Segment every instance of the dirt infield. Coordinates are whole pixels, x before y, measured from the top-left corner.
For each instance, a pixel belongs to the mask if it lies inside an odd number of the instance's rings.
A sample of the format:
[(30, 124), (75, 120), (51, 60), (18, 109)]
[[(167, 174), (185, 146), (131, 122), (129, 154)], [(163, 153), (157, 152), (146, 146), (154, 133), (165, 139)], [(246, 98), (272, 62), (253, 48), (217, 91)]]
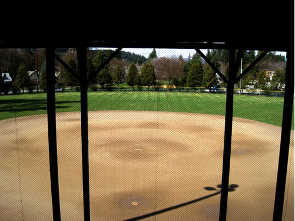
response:
[[(147, 215), (146, 220), (218, 220), (222, 166), (224, 126), (224, 116), (182, 113), (125, 111), (98, 111), (89, 113), (89, 141), (91, 216), (92, 220), (122, 220)], [(52, 220), (47, 129), (47, 119), (46, 114), (0, 121), (0, 220)], [(230, 189), (228, 203), (228, 220), (272, 220), (281, 128), (276, 126), (234, 117), (232, 154), (230, 177)], [(62, 220), (83, 220), (83, 206), (81, 156), (80, 113), (57, 113), (57, 132), (59, 172), (60, 199)], [(294, 145), (292, 132), (292, 137), (285, 202), (284, 220), (294, 220)], [(152, 216), (154, 211), (160, 211), (156, 216)]]

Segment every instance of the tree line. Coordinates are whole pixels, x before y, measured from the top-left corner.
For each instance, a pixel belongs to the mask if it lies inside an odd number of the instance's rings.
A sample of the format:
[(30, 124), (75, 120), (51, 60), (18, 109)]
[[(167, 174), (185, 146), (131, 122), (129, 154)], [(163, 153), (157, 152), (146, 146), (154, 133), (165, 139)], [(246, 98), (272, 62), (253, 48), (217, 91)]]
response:
[[(146, 87), (165, 85), (172, 87), (204, 87), (210, 90), (213, 86), (218, 85), (225, 86), (224, 82), (220, 80), (213, 69), (196, 53), (186, 59), (181, 56), (177, 57), (158, 57), (155, 49), (153, 49), (148, 58), (128, 52), (122, 52), (103, 68), (90, 83), (94, 90), (97, 86), (104, 88), (111, 89), (114, 84), (120, 87), (123, 83), (132, 87), (139, 86), (148, 86)], [(8, 49), (0, 49), (0, 65), (1, 73), (9, 73), (12, 79), (12, 91), (16, 93), (25, 88), (34, 87), (37, 83), (42, 89), (46, 90), (46, 62), (44, 49)], [(285, 81), (285, 57), (274, 53), (268, 53), (263, 60), (250, 71), (243, 79), (237, 87), (245, 88), (250, 85), (254, 88), (277, 90), (283, 90)], [(96, 70), (113, 52), (112, 50), (88, 50), (87, 62), (88, 76)], [(228, 74), (228, 50), (211, 49), (207, 51), (206, 55), (217, 68), (227, 76)], [(57, 85), (62, 86), (79, 86), (79, 82), (60, 64), (56, 61)], [(68, 65), (73, 70), (79, 73), (79, 68), (75, 49), (64, 49), (56, 52)], [(244, 54), (241, 66), (245, 69), (261, 52), (255, 53), (255, 51), (249, 50), (244, 52)], [(31, 80), (27, 71), (36, 69), (37, 65), (39, 72), (39, 78), (38, 82)], [(242, 72), (240, 68), (239, 74)]]
[[(153, 49), (146, 61), (142, 63), (132, 61), (116, 57), (103, 69), (91, 83), (94, 85), (98, 85), (105, 89), (114, 85), (120, 86), (120, 84), (125, 83), (134, 88), (134, 86), (160, 86), (164, 84), (171, 87), (202, 87), (210, 89), (216, 85), (227, 86), (218, 77), (213, 69), (196, 53), (189, 57), (185, 60), (181, 55), (178, 57), (158, 57), (155, 49)], [(260, 89), (283, 90), (283, 86), (285, 82), (285, 57), (274, 53), (268, 53), (265, 58), (248, 73), (237, 87), (246, 88), (247, 85)], [(213, 50), (208, 50), (206, 55), (218, 69), (228, 77), (229, 63), (228, 54), (228, 50)], [(89, 72), (96, 69), (113, 51), (111, 50), (100, 50), (93, 52), (88, 57), (88, 68)], [(247, 50), (244, 54), (241, 66), (245, 69), (250, 64), (259, 56), (261, 52), (256, 53), (252, 50)], [(69, 66), (76, 70), (78, 62), (74, 60), (75, 55), (65, 54), (63, 58), (68, 62)], [(77, 82), (71, 80), (71, 75), (65, 70), (64, 81), (65, 85), (77, 85)], [(240, 67), (239, 75), (242, 71)]]

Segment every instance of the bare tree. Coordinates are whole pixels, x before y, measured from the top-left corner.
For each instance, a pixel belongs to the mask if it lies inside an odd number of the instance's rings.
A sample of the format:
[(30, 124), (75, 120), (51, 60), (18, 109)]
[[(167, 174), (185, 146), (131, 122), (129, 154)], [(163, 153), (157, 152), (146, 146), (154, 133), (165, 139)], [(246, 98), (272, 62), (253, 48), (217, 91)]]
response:
[(181, 56), (180, 58), (174, 57), (169, 57), (171, 58), (165, 57), (161, 57), (159, 58), (153, 59), (151, 62), (153, 65), (155, 69), (155, 73), (158, 80), (167, 81), (168, 81), (168, 85), (173, 85), (173, 82), (175, 82), (175, 79), (179, 80), (183, 74), (183, 67), (185, 62), (184, 61)]

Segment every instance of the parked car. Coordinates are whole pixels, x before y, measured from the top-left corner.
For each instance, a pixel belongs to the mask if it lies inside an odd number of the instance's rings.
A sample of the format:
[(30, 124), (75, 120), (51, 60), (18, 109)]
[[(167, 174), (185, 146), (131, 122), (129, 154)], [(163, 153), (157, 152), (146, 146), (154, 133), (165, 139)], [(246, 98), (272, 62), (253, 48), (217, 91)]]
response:
[(64, 87), (56, 87), (55, 90), (55, 92), (63, 92), (64, 91)]
[(213, 87), (213, 92), (218, 92), (218, 91), (220, 87), (220, 85), (216, 85), (214, 86)]

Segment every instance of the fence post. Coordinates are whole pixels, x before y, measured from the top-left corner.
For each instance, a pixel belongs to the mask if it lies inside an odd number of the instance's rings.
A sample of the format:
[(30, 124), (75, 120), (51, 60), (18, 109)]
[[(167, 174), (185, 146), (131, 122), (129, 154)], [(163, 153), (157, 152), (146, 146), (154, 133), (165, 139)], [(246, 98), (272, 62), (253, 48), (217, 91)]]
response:
[(221, 195), (220, 204), (220, 208), (219, 221), (225, 221), (226, 219), (227, 210), (228, 192), (230, 166), (231, 148), (232, 134), (233, 112), (233, 107), (234, 89), (235, 79), (236, 81), (237, 70), (235, 62), (234, 63), (235, 57), (235, 50), (230, 48), (229, 53), (229, 77), (226, 92), (226, 108), (225, 121), (224, 144), (223, 158), (222, 181)]
[[(294, 86), (294, 59), (293, 50), (287, 52), (286, 80), (283, 115), (281, 136), (280, 151), (278, 168), (277, 181), (275, 201), (274, 208), (273, 221), (280, 221), (282, 218), (284, 201), (285, 189), (288, 163), (290, 140), (291, 127), (292, 117), (293, 104)], [(292, 169), (294, 168), (289, 168)]]
[(80, 82), (81, 86), (80, 90), (81, 96), (81, 127), (82, 149), (82, 166), (83, 188), (83, 193), (84, 213), (84, 221), (90, 221), (90, 207), (89, 174), (89, 166), (88, 143), (88, 111), (87, 90), (88, 86), (87, 79), (87, 52), (85, 47), (81, 47), (77, 48), (77, 55), (80, 71)]
[(46, 64), (47, 82), (46, 80), (47, 88), (47, 106), (48, 128), (49, 154), (50, 169), (51, 187), (52, 198), (53, 220), (56, 221), (61, 221), (60, 210), (59, 187), (58, 178), (58, 169), (57, 150), (56, 127), (56, 121), (55, 98), (55, 64), (54, 57), (55, 49), (49, 46), (46, 50)]

